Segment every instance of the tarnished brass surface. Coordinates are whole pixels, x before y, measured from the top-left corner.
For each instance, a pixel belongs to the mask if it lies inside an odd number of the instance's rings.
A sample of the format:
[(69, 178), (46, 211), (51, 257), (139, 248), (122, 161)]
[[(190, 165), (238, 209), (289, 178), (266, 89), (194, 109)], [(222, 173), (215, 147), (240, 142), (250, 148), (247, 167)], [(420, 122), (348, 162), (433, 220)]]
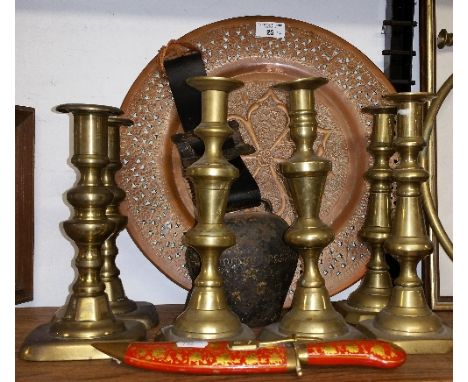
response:
[(227, 122), (228, 93), (244, 85), (241, 81), (220, 77), (194, 77), (187, 80), (188, 84), (202, 92), (202, 121), (194, 131), (203, 140), (205, 148), (203, 156), (186, 170), (186, 175), (192, 182), (197, 212), (196, 225), (185, 234), (184, 241), (186, 245), (195, 249), (200, 256), (201, 262), (200, 272), (194, 283), (190, 299), (184, 312), (178, 316), (173, 326), (169, 328), (163, 328), (162, 333), (166, 339), (229, 339), (238, 338), (242, 334), (243, 338), (254, 337), (253, 332), (240, 322), (239, 318), (229, 309), (223, 288), (223, 282), (218, 269), (219, 256), (225, 249), (235, 245), (235, 235), (228, 230), (223, 221), (228, 196), (232, 182), (239, 175), (238, 170), (225, 159), (221, 149), (224, 141), (233, 133)]
[(280, 171), (286, 179), (298, 217), (284, 235), (284, 240), (298, 251), (304, 262), (304, 272), (297, 284), (291, 308), (281, 320), (279, 324), (273, 324), (265, 328), (260, 337), (265, 339), (295, 335), (325, 339), (349, 338), (353, 335), (359, 336), (355, 329), (348, 325), (342, 316), (338, 314), (331, 304), (328, 292), (318, 267), (319, 259), (322, 249), (334, 239), (334, 232), (320, 219), (319, 215), (326, 177), (332, 166), (330, 161), (316, 155), (313, 146), (317, 133), (317, 126), (314, 91), (329, 81), (323, 77), (310, 77), (275, 85), (276, 89), (289, 91), (288, 109), (290, 120), (290, 135), (296, 146), (290, 160), (280, 163)]
[(441, 29), (437, 37), (437, 47), (440, 49), (453, 46), (453, 33), (449, 33), (446, 29)]
[(109, 220), (114, 223), (115, 227), (111, 235), (107, 238), (102, 247), (103, 263), (101, 270), (101, 278), (105, 286), (105, 290), (108, 296), (111, 309), (114, 314), (119, 318), (136, 320), (144, 324), (147, 330), (148, 329), (158, 324), (158, 317), (155, 306), (147, 302), (136, 302), (130, 299), (126, 296), (122, 282), (119, 276), (120, 272), (115, 262), (118, 251), (116, 241), (119, 234), (126, 226), (127, 222), (127, 217), (123, 216), (119, 211), (119, 204), (125, 199), (125, 192), (115, 183), (115, 174), (122, 166), (120, 159), (120, 126), (131, 126), (134, 122), (129, 119), (114, 116), (110, 116), (108, 122), (108, 154), (109, 162), (102, 172), (102, 177), (103, 183), (112, 193), (114, 197), (106, 209), (106, 215)]
[(102, 262), (101, 248), (104, 242), (114, 230), (115, 224), (106, 217), (106, 207), (112, 202), (113, 194), (102, 182), (101, 172), (108, 163), (108, 116), (122, 114), (120, 109), (106, 106), (77, 104), (65, 104), (56, 107), (57, 112), (73, 113), (74, 129), (74, 151), (71, 161), (78, 169), (81, 175), (77, 185), (67, 192), (67, 199), (74, 209), (73, 217), (63, 223), (64, 230), (76, 244), (78, 251), (75, 261), (75, 265), (78, 271), (78, 276), (72, 287), (72, 292), (65, 307), (60, 310), (49, 324), (38, 327), (28, 336), (19, 352), (21, 358), (35, 361), (76, 360), (105, 357), (96, 353), (90, 344), (97, 339), (106, 341), (119, 339), (130, 340), (144, 339), (147, 335), (144, 326), (137, 322), (127, 322), (116, 320), (110, 308), (104, 284), (100, 277)]
[(368, 244), (371, 254), (371, 258), (367, 266), (367, 271), (358, 289), (351, 294), (346, 301), (340, 301), (336, 306), (338, 311), (343, 314), (347, 322), (354, 324), (362, 320), (369, 319), (382, 310), (388, 303), (393, 285), (391, 278), (388, 272), (389, 267), (386, 262), (383, 244), (390, 234), (391, 196), (392, 171), (389, 165), (389, 160), (395, 151), (392, 145), (395, 122), (396, 106), (374, 106), (365, 108), (363, 112), (373, 115), (373, 130), (368, 150), (374, 157), (373, 167), (367, 171), (366, 176), (370, 184), (370, 194), (365, 221), (360, 233), (361, 238)]
[(396, 104), (398, 108), (397, 117), (397, 136), (394, 143), (400, 157), (400, 163), (394, 171), (394, 178), (397, 184), (397, 203), (390, 236), (384, 243), (385, 248), (400, 263), (400, 274), (396, 280), (389, 303), (374, 319), (361, 322), (358, 327), (369, 335), (396, 343), (410, 353), (438, 353), (448, 351), (452, 348), (452, 330), (443, 324), (437, 315), (430, 310), (425, 299), (422, 283), (416, 272), (417, 263), (433, 251), (433, 245), (429, 238), (424, 220), (420, 189), (422, 183), (428, 179), (428, 173), (418, 162), (419, 153), (426, 144), (422, 135), (423, 109), (426, 102), (434, 98), (433, 93), (397, 93), (383, 98)]
[(144, 326), (138, 322), (125, 321), (126, 330), (102, 337), (84, 338), (67, 338), (54, 336), (50, 331), (50, 324), (41, 325), (34, 329), (26, 339), (19, 352), (19, 358), (29, 361), (68, 361), (85, 360), (106, 359), (110, 357), (94, 348), (91, 344), (95, 341), (104, 341), (108, 342), (119, 341), (126, 341), (131, 342), (137, 340), (145, 340), (145, 335)]

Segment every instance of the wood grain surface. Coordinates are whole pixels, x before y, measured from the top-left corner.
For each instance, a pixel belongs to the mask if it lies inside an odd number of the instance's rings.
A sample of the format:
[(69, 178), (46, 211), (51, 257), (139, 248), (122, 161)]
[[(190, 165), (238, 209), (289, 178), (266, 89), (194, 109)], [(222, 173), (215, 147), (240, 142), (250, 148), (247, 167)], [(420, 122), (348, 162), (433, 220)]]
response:
[[(164, 382), (175, 381), (179, 382), (226, 381), (246, 382), (263, 381), (296, 381), (300, 379), (294, 373), (274, 375), (204, 376), (159, 373), (133, 368), (108, 360), (53, 362), (29, 362), (18, 359), (18, 350), (24, 339), (33, 328), (40, 324), (48, 322), (57, 308), (16, 308), (16, 382), (64, 381), (71, 382), (79, 381), (146, 382)], [(304, 375), (300, 380), (305, 381), (323, 382), (370, 381), (452, 381), (452, 353), (443, 355), (409, 355), (406, 363), (400, 368), (393, 370), (383, 370), (360, 367), (310, 367), (304, 368)], [(168, 325), (183, 309), (183, 305), (159, 305), (158, 310), (162, 325)], [(452, 312), (437, 312), (448, 325), (452, 326)], [(152, 339), (158, 328), (148, 331), (148, 339)]]

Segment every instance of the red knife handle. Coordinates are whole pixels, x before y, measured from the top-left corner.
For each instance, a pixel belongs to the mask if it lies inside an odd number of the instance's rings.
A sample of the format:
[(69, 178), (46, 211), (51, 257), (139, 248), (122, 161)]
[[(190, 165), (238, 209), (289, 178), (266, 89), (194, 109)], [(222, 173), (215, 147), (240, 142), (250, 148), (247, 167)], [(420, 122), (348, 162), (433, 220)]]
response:
[(124, 363), (132, 366), (155, 371), (196, 374), (230, 374), (265, 373), (282, 373), (295, 369), (295, 356), (292, 348), (281, 346), (261, 348), (253, 350), (241, 351), (234, 351), (229, 348), (230, 342), (212, 342), (201, 348), (191, 347), (178, 347), (176, 343), (170, 342), (148, 343), (134, 343), (129, 345), (123, 359)]
[(378, 340), (343, 340), (339, 341), (313, 342), (306, 344), (302, 344), (298, 346), (298, 355), (300, 360), (304, 363), (310, 365), (346, 365), (367, 366), (381, 368), (394, 368), (399, 366), (405, 362), (406, 358), (406, 353), (399, 347), (390, 343)]

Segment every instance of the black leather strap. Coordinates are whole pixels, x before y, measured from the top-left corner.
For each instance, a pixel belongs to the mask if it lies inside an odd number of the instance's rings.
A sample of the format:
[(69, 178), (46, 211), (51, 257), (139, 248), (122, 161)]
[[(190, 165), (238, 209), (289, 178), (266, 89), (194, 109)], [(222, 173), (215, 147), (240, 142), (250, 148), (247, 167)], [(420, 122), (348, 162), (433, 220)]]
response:
[(186, 79), (196, 76), (207, 76), (202, 58), (200, 53), (194, 53), (192, 54), (183, 56), (173, 59), (164, 61), (164, 65), (178, 114), (183, 128), (186, 132), (194, 130), (201, 121), (201, 93), (186, 83)]
[[(200, 53), (196, 52), (191, 54), (164, 61), (164, 65), (178, 114), (183, 128), (185, 132), (190, 132), (197, 127), (201, 120), (201, 93), (187, 84), (185, 79), (195, 76), (207, 76), (202, 58)], [(239, 177), (233, 182), (227, 204), (227, 211), (233, 211), (258, 206), (261, 202), (261, 197), (259, 187), (240, 156), (238, 156), (228, 161), (239, 170)], [(203, 153), (204, 149), (202, 140), (194, 141), (193, 138), (182, 143), (191, 147), (193, 153), (200, 157)], [(236, 145), (233, 139), (229, 137), (224, 144), (223, 149), (232, 152)], [(184, 159), (188, 154), (190, 150), (181, 150), (182, 145), (176, 144), (182, 159), (182, 164), (187, 163)], [(179, 134), (178, 140), (182, 139)]]

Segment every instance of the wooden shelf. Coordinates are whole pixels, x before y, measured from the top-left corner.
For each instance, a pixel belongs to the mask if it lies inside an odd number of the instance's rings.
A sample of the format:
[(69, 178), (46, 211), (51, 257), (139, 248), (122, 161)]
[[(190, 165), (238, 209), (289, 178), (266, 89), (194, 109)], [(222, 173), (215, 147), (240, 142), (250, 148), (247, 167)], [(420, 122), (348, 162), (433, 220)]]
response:
[[(377, 381), (381, 382), (390, 381), (452, 381), (452, 353), (441, 355), (409, 355), (406, 363), (400, 368), (393, 370), (383, 370), (360, 367), (313, 367), (305, 368), (303, 377), (299, 379), (294, 373), (274, 375), (236, 376), (199, 376), (161, 373), (157, 373), (121, 365), (109, 360), (58, 362), (29, 362), (18, 359), (18, 350), (26, 336), (38, 325), (48, 322), (57, 308), (16, 308), (16, 380), (22, 382), (60, 381), (75, 382), (81, 381), (144, 382), (164, 382), (175, 381), (179, 382), (226, 381), (246, 382), (263, 381), (310, 381), (316, 382)], [(162, 325), (166, 325), (172, 321), (182, 309), (182, 305), (159, 305), (158, 310)], [(448, 325), (452, 326), (452, 312), (437, 312)], [(152, 339), (158, 328), (148, 332), (148, 339)]]

